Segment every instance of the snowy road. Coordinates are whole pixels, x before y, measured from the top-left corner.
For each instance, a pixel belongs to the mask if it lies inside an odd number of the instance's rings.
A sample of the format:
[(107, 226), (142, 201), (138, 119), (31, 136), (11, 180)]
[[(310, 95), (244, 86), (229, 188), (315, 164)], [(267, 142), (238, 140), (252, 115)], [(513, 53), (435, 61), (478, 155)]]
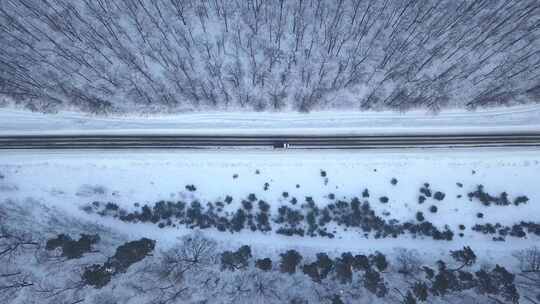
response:
[(540, 146), (540, 133), (523, 133), (469, 134), (458, 135), (452, 134), (426, 135), (390, 135), (320, 136), (298, 135), (263, 135), (259, 136), (247, 135), (109, 135), (90, 135), (50, 136), (0, 136), (0, 149), (137, 149), (154, 148), (165, 149), (226, 148), (247, 147), (270, 148), (313, 149), (360, 149), (425, 148), (484, 147), (529, 147)]

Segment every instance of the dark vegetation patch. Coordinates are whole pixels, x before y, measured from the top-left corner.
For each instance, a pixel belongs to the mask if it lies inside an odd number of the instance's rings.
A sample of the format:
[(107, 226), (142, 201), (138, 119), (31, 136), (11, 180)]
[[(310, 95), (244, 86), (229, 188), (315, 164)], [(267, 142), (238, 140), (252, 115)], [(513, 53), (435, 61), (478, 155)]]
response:
[(430, 188), (430, 184), (428, 183), (424, 183), (424, 184), (419, 190), (421, 194), (422, 194), (426, 197), (430, 197), (432, 196), (432, 192)]
[(96, 288), (101, 288), (109, 283), (113, 276), (127, 271), (130, 266), (142, 260), (154, 250), (155, 245), (155, 241), (143, 237), (142, 239), (125, 243), (117, 248), (115, 254), (111, 257), (103, 264), (96, 264), (86, 267), (82, 275), (82, 279), (85, 284), (93, 286)]
[(66, 257), (68, 259), (79, 259), (86, 253), (94, 252), (92, 248), (100, 239), (98, 235), (81, 234), (79, 240), (74, 240), (68, 235), (60, 234), (56, 237), (47, 240), (46, 245), (46, 250), (51, 251), (60, 248), (62, 257)]
[[(511, 273), (501, 266), (496, 265), (491, 269), (484, 269), (474, 272), (465, 270), (476, 263), (477, 257), (470, 247), (466, 246), (459, 250), (450, 251), (450, 257), (457, 266), (453, 268), (449, 267), (446, 262), (439, 260), (434, 269), (427, 266), (409, 266), (411, 271), (424, 273), (423, 278), (419, 276), (410, 284), (406, 293), (410, 302), (401, 303), (415, 303), (424, 302), (433, 297), (443, 297), (455, 293), (469, 290), (484, 295), (501, 299), (501, 303), (517, 303), (520, 297), (515, 286), (515, 275)], [(379, 298), (385, 297), (389, 291), (389, 287), (385, 279), (385, 273), (389, 266), (389, 262), (384, 254), (378, 252), (368, 255), (345, 252), (334, 258), (323, 252), (317, 253), (315, 260), (304, 257), (301, 253), (295, 250), (289, 250), (280, 254), (277, 264), (281, 273), (292, 275), (300, 271), (316, 283), (321, 283), (325, 280), (331, 279), (342, 285), (354, 283), (355, 276), (365, 289)], [(243, 246), (235, 253), (225, 252), (229, 255), (239, 254), (239, 267), (231, 267), (229, 260), (222, 260), (221, 268), (232, 271), (246, 268), (251, 257), (249, 247)], [(255, 260), (255, 267), (265, 271), (270, 271), (274, 262), (269, 258)], [(397, 260), (400, 268), (411, 261), (406, 255)], [(336, 302), (335, 297), (332, 303), (344, 303)], [(245, 254), (240, 254), (241, 250)]]
[(397, 186), (398, 180), (396, 178), (392, 178), (390, 182), (391, 182), (391, 184), (395, 186), (396, 184)]
[(368, 189), (364, 189), (362, 193), (362, 197), (365, 198), (369, 198), (370, 196), (369, 191)]
[(508, 236), (523, 238), (527, 236), (527, 234), (532, 234), (540, 237), (540, 223), (528, 222), (522, 221), (518, 223), (510, 226), (501, 225), (500, 223), (490, 224), (492, 223), (481, 224), (477, 224), (472, 227), (472, 230), (485, 234), (494, 235), (493, 239), (499, 241), (503, 240)]
[(527, 196), (520, 196), (516, 197), (513, 201), (510, 200), (507, 193), (503, 192), (496, 196), (490, 194), (485, 191), (483, 185), (478, 185), (475, 191), (468, 193), (468, 196), (470, 200), (476, 199), (486, 206), (490, 206), (492, 204), (499, 206), (507, 206), (512, 204), (516, 206), (527, 203), (529, 200)]
[[(437, 240), (452, 240), (454, 233), (447, 225), (440, 229), (427, 220), (422, 212), (417, 212), (415, 217), (409, 221), (403, 222), (390, 218), (390, 212), (385, 211), (378, 214), (371, 208), (368, 189), (363, 189), (362, 198), (336, 199), (336, 194), (330, 193), (326, 196), (330, 200), (326, 206), (320, 207), (311, 196), (306, 197), (303, 203), (294, 197), (289, 199), (290, 204), (277, 206), (271, 211), (269, 203), (258, 199), (254, 192), (249, 194), (246, 199), (240, 200), (240, 207), (236, 209), (229, 207), (233, 200), (231, 196), (226, 196), (224, 201), (208, 202), (204, 204), (197, 200), (189, 202), (181, 201), (160, 201), (152, 205), (146, 204), (138, 207), (136, 211), (130, 212), (111, 202), (105, 203), (96, 201), (82, 208), (87, 212), (117, 218), (126, 222), (147, 222), (156, 224), (161, 228), (182, 226), (192, 229), (201, 229), (214, 228), (222, 232), (239, 232), (245, 229), (253, 231), (267, 232), (272, 231), (278, 234), (290, 236), (318, 236), (334, 238), (338, 227), (345, 231), (357, 231), (366, 237), (381, 238), (394, 238), (408, 233), (414, 237), (428, 237)], [(505, 205), (510, 202), (506, 194), (495, 197), (484, 192), (480, 186), (470, 197), (497, 204)], [(440, 201), (444, 200), (445, 194), (440, 191), (432, 191), (428, 182), (424, 183), (420, 189), (418, 203), (422, 204), (430, 198)], [(499, 240), (507, 235), (518, 237), (524, 237), (518, 228), (501, 229)], [(520, 229), (534, 234), (537, 230), (534, 223), (528, 223)], [(478, 225), (473, 231), (488, 233), (494, 229)], [(514, 200), (518, 206), (528, 200), (527, 196), (519, 196)], [(390, 201), (388, 196), (380, 196), (377, 201), (384, 204)], [(432, 213), (438, 212), (438, 207), (432, 204), (428, 210)], [(290, 198), (289, 192), (282, 192), (282, 198)], [(478, 213), (477, 218), (483, 218), (484, 214)]]
[(435, 192), (433, 197), (435, 200), (440, 201), (444, 200), (445, 196), (446, 195), (442, 192), (438, 191), (436, 192)]
[(234, 252), (230, 251), (225, 251), (221, 254), (220, 258), (221, 262), (221, 270), (228, 270), (233, 271), (242, 269), (247, 268), (248, 264), (248, 260), (252, 257), (251, 250), (250, 246), (243, 246)]
[(374, 212), (367, 200), (361, 201), (357, 198), (346, 200), (338, 200), (329, 204), (322, 208), (317, 206), (312, 197), (306, 197), (305, 203), (298, 205), (297, 200), (292, 197), (291, 202), (295, 208), (284, 205), (277, 208), (277, 212), (271, 213), (269, 204), (256, 198), (254, 194), (241, 201), (242, 206), (233, 212), (223, 210), (221, 202), (207, 203), (205, 207), (197, 200), (188, 203), (181, 201), (160, 201), (151, 206), (143, 205), (138, 211), (130, 212), (120, 208), (104, 212), (106, 204), (96, 202), (84, 208), (88, 212), (94, 212), (103, 216), (111, 216), (126, 222), (148, 222), (153, 223), (161, 227), (182, 226), (192, 229), (198, 228), (202, 229), (215, 228), (220, 231), (238, 232), (246, 229), (265, 232), (274, 231), (279, 234), (287, 235), (335, 237), (334, 232), (329, 230), (329, 225), (336, 225), (348, 230), (356, 229), (367, 235), (371, 234), (375, 238), (395, 237), (408, 233), (414, 236), (421, 236), (430, 237), (437, 240), (451, 240), (454, 234), (447, 226), (444, 230), (440, 230), (427, 220), (421, 223), (411, 222), (401, 223), (394, 219), (385, 220)]
[(197, 188), (193, 185), (186, 185), (185, 188), (187, 190), (191, 192), (197, 191), (196, 190)]

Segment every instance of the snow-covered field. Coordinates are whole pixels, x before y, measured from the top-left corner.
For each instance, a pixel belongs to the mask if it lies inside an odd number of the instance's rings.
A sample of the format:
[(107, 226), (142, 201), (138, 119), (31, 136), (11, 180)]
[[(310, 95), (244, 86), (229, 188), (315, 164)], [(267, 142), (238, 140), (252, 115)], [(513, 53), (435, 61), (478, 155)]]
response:
[(463, 110), (451, 110), (442, 112), (436, 115), (420, 111), (413, 111), (400, 114), (395, 112), (315, 112), (307, 114), (297, 113), (264, 113), (244, 112), (232, 113), (214, 112), (142, 117), (126, 116), (90, 116), (73, 112), (61, 112), (57, 114), (43, 114), (5, 108), (0, 110), (0, 135), (17, 134), (120, 134), (127, 133), (150, 134), (158, 133), (163, 134), (374, 134), (397, 133), (428, 133), (501, 132), (531, 132), (540, 130), (540, 106), (516, 106), (508, 108), (496, 108), (472, 112)]
[[(128, 210), (135, 210), (134, 203), (152, 204), (159, 200), (208, 201), (223, 200), (227, 194), (234, 198), (233, 205), (252, 193), (269, 203), (274, 212), (279, 205), (290, 205), (281, 194), (285, 191), (303, 203), (305, 196), (311, 196), (320, 207), (330, 203), (329, 194), (334, 194), (336, 199), (359, 197), (365, 188), (369, 189), (371, 206), (376, 213), (388, 212), (384, 219), (413, 220), (417, 211), (422, 211), (427, 220), (439, 227), (446, 225), (457, 234), (459, 223), (466, 226), (463, 237), (455, 236), (453, 241), (436, 241), (429, 238), (411, 240), (410, 236), (382, 239), (365, 238), (358, 232), (338, 230), (337, 238), (285, 236), (274, 233), (250, 232), (231, 233), (208, 229), (208, 233), (233, 246), (249, 244), (260, 250), (280, 250), (291, 247), (309, 251), (324, 250), (329, 252), (350, 250), (391, 252), (395, 247), (422, 248), (422, 254), (433, 257), (468, 244), (488, 259), (511, 255), (514, 250), (529, 247), (538, 243), (540, 239), (531, 235), (523, 239), (508, 236), (505, 242), (495, 242), (488, 236), (470, 230), (475, 223), (500, 223), (508, 226), (523, 220), (540, 222), (539, 200), (540, 150), (511, 150), (396, 152), (380, 152), (376, 153), (335, 151), (326, 152), (288, 151), (276, 152), (262, 151), (240, 152), (231, 150), (202, 152), (169, 151), (123, 152), (0, 152), (0, 203), (6, 200), (22, 201), (32, 198), (48, 206), (85, 220), (95, 221), (134, 238), (145, 236), (159, 240), (161, 244), (172, 243), (189, 229), (182, 227), (161, 229), (151, 224), (132, 224), (83, 212), (80, 208), (94, 201), (113, 202)], [(516, 206), (484, 206), (478, 201), (469, 201), (466, 193), (474, 191), (478, 184), (483, 184), (488, 192), (494, 195), (506, 191), (511, 199), (526, 194), (530, 200), (527, 204)], [(419, 188), (428, 181), (434, 191), (443, 191), (447, 196), (441, 203), (430, 198), (423, 204), (418, 204)], [(383, 204), (378, 201), (380, 196), (389, 196), (389, 203)], [(191, 192), (186, 190), (185, 185), (195, 185), (198, 190)], [(437, 214), (429, 211), (430, 205), (438, 206)], [(482, 219), (476, 218), (479, 211), (485, 215)], [(392, 178), (397, 178), (397, 185), (390, 184)], [(327, 181), (320, 173), (325, 170)], [(264, 183), (268, 183), (268, 190), (264, 190)], [(462, 189), (455, 183), (463, 183)]]

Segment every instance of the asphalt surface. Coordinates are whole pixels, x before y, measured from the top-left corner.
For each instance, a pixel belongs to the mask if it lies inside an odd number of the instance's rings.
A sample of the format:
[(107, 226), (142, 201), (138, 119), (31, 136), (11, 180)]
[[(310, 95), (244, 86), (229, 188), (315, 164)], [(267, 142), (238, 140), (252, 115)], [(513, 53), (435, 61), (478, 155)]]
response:
[(248, 135), (244, 136), (182, 135), (77, 135), (63, 136), (59, 135), (49, 136), (0, 136), (0, 149), (141, 149), (208, 149), (254, 147), (258, 148), (291, 149), (390, 149), (413, 148), (463, 148), (486, 147), (540, 147), (540, 133), (525, 133), (521, 134), (468, 134), (458, 135), (454, 134), (430, 135), (374, 135), (328, 136), (291, 135), (281, 136), (269, 136), (265, 135), (257, 136)]

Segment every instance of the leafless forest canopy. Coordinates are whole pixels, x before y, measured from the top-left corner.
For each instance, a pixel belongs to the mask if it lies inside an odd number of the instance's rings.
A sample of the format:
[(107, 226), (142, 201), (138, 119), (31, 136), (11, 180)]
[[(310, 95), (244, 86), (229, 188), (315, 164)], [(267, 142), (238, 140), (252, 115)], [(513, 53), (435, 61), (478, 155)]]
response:
[(1, 0), (0, 8), (0, 104), (17, 103), (38, 111), (55, 111), (59, 109), (74, 109), (96, 113), (123, 112), (167, 112), (207, 110), (306, 111), (324, 109), (366, 110), (423, 108), (435, 111), (447, 107), (479, 107), (540, 101), (540, 2), (536, 0), (409, 0), (403, 1), (381, 0), (159, 0)]

